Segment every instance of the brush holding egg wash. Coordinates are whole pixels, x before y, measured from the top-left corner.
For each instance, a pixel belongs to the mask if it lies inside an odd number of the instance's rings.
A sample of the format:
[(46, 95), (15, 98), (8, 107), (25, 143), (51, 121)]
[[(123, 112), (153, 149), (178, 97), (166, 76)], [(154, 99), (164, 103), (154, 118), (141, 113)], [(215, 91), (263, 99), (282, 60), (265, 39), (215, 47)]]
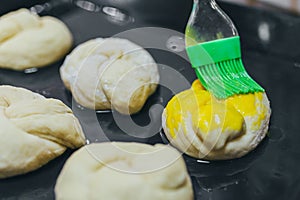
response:
[(186, 28), (186, 48), (189, 58), (198, 78), (204, 87), (214, 95), (217, 99), (225, 99), (236, 94), (244, 94), (258, 92), (264, 92), (264, 89), (249, 76), (244, 67), (241, 57), (240, 39), (237, 31), (233, 23), (227, 15), (220, 8), (216, 3), (215, 0), (194, 0), (193, 10)]

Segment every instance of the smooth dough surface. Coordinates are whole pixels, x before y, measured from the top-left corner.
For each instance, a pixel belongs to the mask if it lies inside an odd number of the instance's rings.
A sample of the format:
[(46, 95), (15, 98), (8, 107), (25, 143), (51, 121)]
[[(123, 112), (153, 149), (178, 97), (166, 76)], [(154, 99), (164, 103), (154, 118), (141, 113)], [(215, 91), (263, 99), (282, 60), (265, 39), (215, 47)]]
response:
[(56, 18), (48, 16), (40, 17), (32, 13), (26, 9), (20, 9), (2, 16), (0, 19), (0, 68), (6, 68), (16, 70), (22, 70), (35, 67), (36, 68), (45, 66), (58, 60), (68, 52), (72, 45), (72, 36), (65, 24)]
[(78, 120), (67, 106), (60, 101), (55, 99), (48, 99), (36, 93), (34, 93), (26, 89), (9, 86), (0, 86), (0, 174), (0, 179), (32, 171), (40, 167), (61, 154), (65, 151), (67, 147), (72, 148), (76, 148), (85, 144), (85, 138)]
[(268, 99), (266, 93), (243, 94), (230, 97), (225, 100), (218, 100), (214, 98), (212, 94), (205, 90), (199, 81), (195, 81), (190, 89), (182, 92), (174, 96), (169, 102), (163, 112), (162, 119), (162, 125), (165, 133), (171, 144), (192, 157), (210, 160), (220, 160), (238, 158), (243, 156), (255, 148), (263, 139), (267, 134), (271, 112), (270, 104)]
[(190, 200), (194, 199), (192, 186), (184, 161), (179, 152), (175, 149), (166, 145), (151, 145), (136, 143), (130, 143), (113, 142), (109, 143), (98, 143), (85, 146), (73, 154), (67, 161), (57, 180), (55, 188), (55, 195), (57, 200), (79, 200), (83, 199), (90, 200), (98, 199), (121, 200)]
[(130, 114), (138, 112), (143, 106), (147, 99), (156, 89), (159, 79), (159, 75), (157, 66), (151, 55), (141, 47), (125, 39), (115, 38), (97, 38), (86, 42), (76, 47), (66, 59), (60, 70), (61, 77), (66, 87), (71, 91), (74, 98), (78, 103), (86, 107), (97, 110), (101, 110), (114, 109), (123, 114)]

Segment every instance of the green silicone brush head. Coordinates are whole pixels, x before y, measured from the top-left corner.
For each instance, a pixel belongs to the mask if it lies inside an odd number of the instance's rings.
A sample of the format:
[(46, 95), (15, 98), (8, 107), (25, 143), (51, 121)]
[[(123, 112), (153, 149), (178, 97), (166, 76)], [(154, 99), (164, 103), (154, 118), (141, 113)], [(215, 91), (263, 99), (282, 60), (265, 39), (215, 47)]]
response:
[(190, 59), (192, 65), (195, 70), (197, 76), (205, 88), (214, 94), (214, 96), (220, 99), (224, 99), (236, 94), (244, 94), (258, 92), (264, 92), (264, 89), (251, 78), (246, 71), (243, 65), (241, 57), (240, 46), (240, 40), (238, 36), (222, 39), (201, 43), (197, 45), (191, 46), (187, 48), (187, 52)]

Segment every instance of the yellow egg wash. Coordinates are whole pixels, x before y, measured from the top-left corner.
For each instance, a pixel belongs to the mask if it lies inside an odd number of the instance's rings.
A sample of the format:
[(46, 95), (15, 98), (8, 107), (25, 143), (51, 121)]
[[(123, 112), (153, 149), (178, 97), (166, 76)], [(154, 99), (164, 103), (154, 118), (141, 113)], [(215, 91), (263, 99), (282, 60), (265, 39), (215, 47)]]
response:
[[(257, 122), (253, 124), (259, 127), (266, 114), (266, 108), (260, 103), (263, 98), (263, 94), (259, 93), (240, 95), (236, 95), (224, 100), (217, 100), (202, 86), (199, 80), (193, 82), (191, 89), (182, 92), (174, 96), (169, 102), (166, 107), (166, 124), (172, 137), (176, 139), (176, 132), (181, 128), (185, 134), (187, 132), (184, 119), (185, 120), (191, 117), (194, 131), (197, 132), (196, 129), (200, 129), (201, 134), (206, 134), (219, 128), (222, 132), (227, 131), (240, 131), (243, 129), (244, 117), (248, 116), (253, 117), (258, 117)], [(262, 111), (259, 114), (258, 111)]]
[(256, 114), (257, 113), (256, 102), (257, 100), (262, 101), (262, 93), (248, 93), (250, 94), (237, 95), (230, 97), (227, 100), (226, 98), (226, 102), (230, 103), (233, 106), (244, 116), (252, 116)]
[(196, 113), (199, 108), (198, 103), (199, 102), (197, 102), (194, 94), (196, 94), (191, 90), (186, 90), (174, 96), (169, 102), (166, 107), (166, 117), (167, 115), (166, 122), (167, 126), (169, 129), (170, 135), (174, 138), (176, 137), (175, 130), (179, 130), (180, 123), (181, 124), (183, 124), (186, 113), (190, 111), (191, 110), (196, 110)]
[(253, 127), (249, 128), (255, 129), (259, 127), (266, 116), (267, 112), (267, 108), (261, 103), (263, 99), (263, 93), (259, 92), (260, 93), (252, 93), (240, 95), (236, 95), (228, 98), (226, 101), (237, 109), (243, 116), (244, 117), (251, 117), (256, 118), (254, 124), (253, 122)]
[(231, 106), (230, 105), (226, 105), (222, 102), (223, 103), (215, 103), (203, 106), (201, 106), (198, 120), (198, 124), (197, 126), (201, 131), (201, 132), (206, 134), (212, 131), (219, 129), (223, 132), (227, 130), (228, 131), (241, 131), (243, 128), (243, 124), (244, 120), (242, 115)]

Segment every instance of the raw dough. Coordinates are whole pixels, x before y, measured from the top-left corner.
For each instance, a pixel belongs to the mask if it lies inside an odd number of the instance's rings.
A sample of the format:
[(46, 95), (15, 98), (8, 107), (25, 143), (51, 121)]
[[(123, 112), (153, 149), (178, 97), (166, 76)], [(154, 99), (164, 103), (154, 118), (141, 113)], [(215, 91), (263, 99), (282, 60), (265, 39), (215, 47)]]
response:
[(155, 62), (149, 53), (141, 47), (125, 39), (115, 38), (97, 38), (86, 42), (75, 48), (70, 55), (69, 54), (60, 70), (62, 79), (66, 87), (72, 92), (73, 96), (78, 103), (86, 107), (97, 110), (104, 110), (112, 108), (123, 114), (130, 114), (138, 112), (143, 106), (148, 97), (155, 91), (159, 80), (158, 68)]
[(65, 151), (67, 147), (72, 148), (76, 148), (85, 144), (85, 138), (79, 122), (68, 107), (60, 101), (55, 99), (48, 99), (38, 94), (25, 89), (9, 86), (0, 86), (0, 174), (0, 178), (4, 178), (29, 172), (35, 170), (61, 154)]
[(232, 96), (225, 100), (217, 100), (207, 91), (202, 86), (198, 80), (193, 83), (191, 89), (182, 92), (176, 95), (170, 100), (163, 113), (162, 120), (162, 125), (165, 133), (171, 144), (192, 157), (211, 160), (220, 160), (237, 158), (246, 154), (255, 148), (262, 140), (266, 135), (268, 128), (271, 112), (269, 101), (265, 93), (258, 93)]
[(69, 199), (76, 200), (81, 200), (83, 199), (90, 200), (98, 199), (103, 200), (156, 200), (193, 200), (193, 191), (190, 178), (183, 159), (177, 150), (166, 145), (155, 145), (155, 146), (137, 143), (129, 143), (113, 142), (111, 143), (98, 143), (85, 146), (73, 154), (67, 161), (57, 180), (55, 191), (56, 200), (65, 200)]
[(72, 45), (72, 35), (64, 23), (57, 19), (49, 16), (41, 17), (30, 12), (26, 9), (19, 9), (19, 10), (3, 15), (0, 19), (0, 68), (5, 68), (17, 70), (22, 70), (35, 67), (43, 67), (56, 61), (65, 55), (69, 50)]

